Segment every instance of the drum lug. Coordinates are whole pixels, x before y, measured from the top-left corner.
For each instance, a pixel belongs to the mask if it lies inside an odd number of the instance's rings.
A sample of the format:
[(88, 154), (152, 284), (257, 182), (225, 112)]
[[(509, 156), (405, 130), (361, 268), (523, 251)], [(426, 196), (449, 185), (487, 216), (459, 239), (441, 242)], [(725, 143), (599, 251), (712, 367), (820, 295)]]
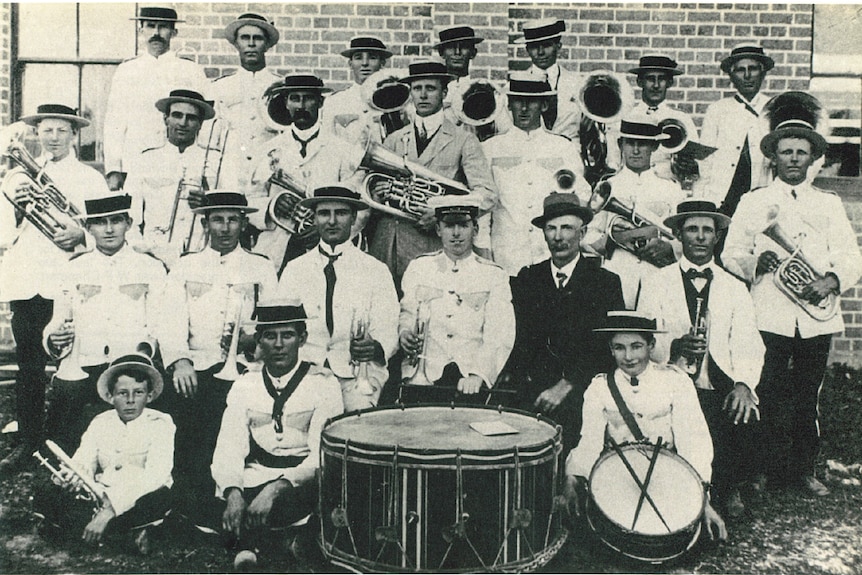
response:
[(532, 511), (528, 509), (514, 509), (510, 520), (509, 529), (525, 529), (531, 524), (532, 518)]
[(398, 526), (380, 526), (375, 529), (375, 541), (382, 542), (394, 543), (399, 541), (398, 534)]
[(331, 513), (331, 517), (333, 524), (336, 528), (341, 528), (349, 526), (349, 522), (346, 508), (342, 507), (335, 507)]
[(466, 522), (469, 518), (469, 514), (465, 513), (462, 516), (460, 521), (450, 526), (446, 527), (442, 530), (442, 535), (445, 541), (451, 544), (453, 541), (466, 539), (467, 536), (466, 531)]

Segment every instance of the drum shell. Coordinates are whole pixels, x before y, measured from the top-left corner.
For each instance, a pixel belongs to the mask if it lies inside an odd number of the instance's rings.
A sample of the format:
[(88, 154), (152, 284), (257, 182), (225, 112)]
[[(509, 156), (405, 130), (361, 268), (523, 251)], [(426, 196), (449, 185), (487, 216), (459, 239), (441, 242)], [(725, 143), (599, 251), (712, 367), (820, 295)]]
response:
[[(324, 552), (331, 561), (364, 572), (470, 572), (521, 569), (544, 558), (549, 547), (563, 542), (565, 533), (553, 508), (561, 446), (559, 429), (531, 414), (491, 408), (454, 407), (462, 423), (465, 418), (505, 417), (509, 420), (547, 428), (547, 440), (507, 449), (420, 448), (389, 443), (371, 444), (333, 435), (332, 427), (353, 417), (375, 426), (374, 418), (403, 417), (406, 422), (433, 411), (441, 416), (454, 408), (450, 406), (418, 406), (375, 409), (341, 416), (328, 422), (321, 440), (321, 534)], [(460, 482), (463, 496), (464, 531), (469, 542), (457, 539), (451, 549), (445, 535), (458, 521), (457, 496)], [(345, 493), (348, 528), (336, 526), (333, 511), (340, 507)], [(529, 511), (530, 519), (523, 529), (510, 529), (519, 509)], [(388, 542), (380, 538), (380, 527), (393, 526), (394, 540)]]

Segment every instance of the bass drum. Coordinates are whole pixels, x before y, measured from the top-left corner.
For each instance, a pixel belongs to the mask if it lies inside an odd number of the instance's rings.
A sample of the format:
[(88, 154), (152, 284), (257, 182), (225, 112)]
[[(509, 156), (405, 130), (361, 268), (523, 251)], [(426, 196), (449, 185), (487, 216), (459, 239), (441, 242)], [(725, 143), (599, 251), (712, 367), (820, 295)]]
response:
[[(663, 447), (658, 449), (649, 444), (630, 444), (621, 446), (620, 452), (635, 472), (655, 506), (644, 497), (641, 502), (641, 490), (620, 455), (615, 451), (608, 451), (601, 456), (592, 469), (589, 481), (590, 495), (587, 506), (587, 518), (591, 527), (602, 541), (616, 551), (634, 559), (652, 563), (661, 563), (680, 556), (692, 547), (700, 534), (701, 520), (706, 503), (706, 496), (700, 476), (690, 464), (677, 454)], [(656, 460), (648, 483), (646, 479), (653, 456)]]
[(422, 406), (407, 407), (395, 406), (345, 414), (330, 421), (322, 433), (321, 452), (320, 499), (322, 548), (327, 558), (335, 564), (360, 572), (421, 573), (456, 573), (532, 571), (550, 560), (568, 536), (554, 507), (561, 445), (560, 429), (547, 419), (521, 412), (485, 407)]

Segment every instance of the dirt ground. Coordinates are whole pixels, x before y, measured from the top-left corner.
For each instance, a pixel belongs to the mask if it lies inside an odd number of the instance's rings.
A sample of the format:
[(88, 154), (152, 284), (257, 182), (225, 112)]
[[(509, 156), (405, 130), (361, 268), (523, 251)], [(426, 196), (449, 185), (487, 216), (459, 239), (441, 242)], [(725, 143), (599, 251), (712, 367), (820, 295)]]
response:
[[(862, 373), (837, 365), (829, 370), (821, 396), (821, 419), (823, 443), (819, 473), (833, 493), (821, 499), (808, 498), (796, 492), (769, 491), (759, 500), (747, 499), (748, 509), (744, 517), (728, 522), (729, 540), (721, 544), (699, 544), (692, 552), (673, 563), (653, 566), (626, 560), (606, 548), (587, 530), (574, 532), (559, 553), (542, 571), (552, 573), (753, 573), (854, 575), (862, 573), (862, 486), (848, 484), (851, 477), (862, 479), (857, 469), (848, 474), (828, 469), (828, 459), (846, 466), (862, 462)], [(87, 547), (73, 535), (65, 539), (47, 539), (40, 534), (30, 508), (33, 482), (46, 476), (45, 470), (33, 470), (0, 480), (0, 571), (7, 573), (209, 573), (230, 571), (232, 557), (214, 538), (205, 536), (180, 520), (174, 520), (152, 534), (152, 551), (147, 557), (136, 554), (129, 541), (120, 540), (95, 548)], [(339, 572), (334, 566), (315, 561), (299, 563), (276, 546), (258, 568), (262, 573)], [(0, 387), (0, 427), (12, 420), (13, 391), (11, 386)], [(0, 437), (0, 457), (9, 450), (10, 439), (6, 436)]]

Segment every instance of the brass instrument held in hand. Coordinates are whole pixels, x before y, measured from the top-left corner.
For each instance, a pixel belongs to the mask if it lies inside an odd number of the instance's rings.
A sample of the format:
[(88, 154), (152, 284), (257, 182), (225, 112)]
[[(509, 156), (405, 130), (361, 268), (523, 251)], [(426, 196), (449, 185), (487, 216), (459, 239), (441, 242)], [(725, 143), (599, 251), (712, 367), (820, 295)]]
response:
[[(704, 303), (704, 298), (698, 296), (696, 299), (695, 320), (689, 331), (690, 335), (695, 337), (702, 338), (708, 343), (708, 311)], [(700, 375), (706, 354), (697, 358), (691, 358), (683, 356), (677, 359), (676, 364), (679, 367), (696, 381)]]
[(76, 499), (92, 502), (95, 513), (102, 505), (103, 491), (95, 481), (82, 472), (71, 458), (57, 444), (50, 440), (46, 440), (45, 444), (58, 462), (55, 466), (37, 450), (33, 455), (43, 467), (49, 470), (56, 483), (62, 486), (67, 485), (75, 485)]
[(495, 85), (487, 80), (477, 79), (470, 83), (458, 97), (453, 99), (452, 109), (458, 119), (464, 124), (475, 128), (475, 133), (480, 142), (488, 139), (497, 134), (496, 120), (502, 110), (506, 109), (505, 97)]
[(402, 128), (406, 125), (405, 117), (403, 112), (410, 100), (410, 89), (408, 85), (398, 82), (399, 78), (408, 74), (405, 70), (386, 68), (373, 73), (362, 83), (361, 90), (362, 95), (369, 109), (381, 113), (379, 120), (381, 128), (381, 141), (385, 139), (388, 135)]
[[(350, 363), (353, 369), (353, 376), (355, 380), (356, 389), (364, 395), (374, 395), (375, 389), (368, 376), (368, 362), (362, 361), (362, 362), (351, 359)], [(360, 316), (354, 308), (351, 321), (350, 336), (351, 341), (355, 341), (363, 340), (368, 333), (370, 326), (369, 310), (367, 309)]]
[[(81, 228), (82, 212), (67, 199), (28, 151), (20, 140), (27, 128), (23, 123), (16, 123), (4, 130), (3, 139), (9, 141), (6, 149), (2, 151), (2, 156), (10, 159), (10, 169), (5, 173), (1, 187), (3, 194), (12, 205), (22, 213), (25, 218), (58, 247), (67, 251), (57, 243), (57, 236), (60, 232), (73, 228)], [(19, 202), (16, 198), (16, 189), (25, 184), (29, 189), (27, 201)]]
[[(269, 180), (270, 186), (275, 185), (283, 190), (275, 195), (269, 204), (267, 211), (269, 218), (279, 227), (291, 234), (303, 238), (308, 238), (315, 234), (317, 230), (314, 219), (314, 212), (309, 208), (298, 205), (307, 195), (307, 184), (291, 176), (279, 167), (279, 159), (275, 156), (271, 162), (273, 172)], [(289, 199), (289, 218), (279, 217), (276, 213), (276, 205), (281, 197)]]
[(610, 172), (607, 162), (607, 125), (618, 121), (634, 107), (634, 93), (626, 78), (613, 72), (605, 70), (597, 70), (587, 75), (580, 85), (576, 95), (576, 101), (584, 115), (579, 130), (579, 140), (581, 144), (581, 158), (585, 167), (585, 176), (590, 185), (594, 184)]
[[(380, 145), (370, 141), (358, 168), (369, 171), (359, 191), (365, 201), (373, 208), (388, 214), (415, 222), (420, 219), (431, 197), (453, 194), (458, 195), (466, 195), (471, 192), (466, 186), (454, 180), (440, 176), (426, 167), (410, 161)], [(375, 201), (374, 191), (378, 183), (385, 183), (385, 189), (380, 195), (382, 201)]]
[(779, 209), (777, 205), (770, 208), (769, 225), (761, 232), (790, 254), (779, 266), (774, 272), (773, 281), (781, 292), (813, 318), (818, 321), (828, 321), (837, 314), (839, 307), (838, 294), (830, 293), (822, 300), (816, 304), (802, 298), (802, 294), (805, 288), (813, 282), (824, 278), (825, 274), (821, 273), (805, 256), (796, 242), (792, 240), (780, 226), (777, 219)]
[(657, 123), (661, 133), (668, 135), (670, 137), (659, 142), (660, 146), (667, 152), (672, 154), (680, 151), (684, 149), (690, 138), (685, 122), (679, 117), (671, 115)]
[[(637, 213), (633, 208), (626, 205), (612, 196), (612, 186), (609, 181), (605, 180), (598, 183), (594, 189), (589, 204), (594, 213), (604, 210), (616, 215), (617, 217), (610, 220), (608, 227), (608, 237), (617, 245), (625, 250), (635, 254), (651, 240), (655, 238), (667, 241), (674, 240), (673, 232), (663, 224), (655, 223)], [(621, 236), (614, 232), (614, 226), (618, 221), (618, 217), (634, 229), (624, 231)]]
[(417, 306), (414, 330), (414, 335), (421, 340), (421, 352), (417, 355), (413, 355), (407, 358), (410, 365), (415, 365), (417, 370), (410, 376), (402, 379), (402, 384), (430, 386), (434, 383), (429, 380), (426, 374), (426, 360), (429, 341), (429, 331), (430, 318), (427, 313), (422, 312), (427, 311), (427, 307), (421, 303)]
[(238, 348), (244, 309), (247, 300), (244, 292), (236, 304), (236, 311), (231, 315), (231, 303), (235, 302), (236, 298), (231, 296), (237, 291), (232, 289), (232, 285), (228, 285), (228, 295), (225, 313), (225, 321), (223, 325), (222, 340), (229, 335), (230, 337), (230, 342), (224, 357), (224, 364), (222, 368), (214, 377), (223, 381), (236, 381), (241, 375), (237, 368)]
[[(71, 348), (67, 356), (62, 359), (56, 372), (55, 377), (61, 380), (68, 381), (80, 381), (85, 380), (90, 376), (80, 368), (80, 338), (75, 334)], [(65, 325), (71, 325), (74, 321), (74, 299), (69, 290), (64, 290), (64, 296), (69, 303), (68, 314), (65, 320)]]

